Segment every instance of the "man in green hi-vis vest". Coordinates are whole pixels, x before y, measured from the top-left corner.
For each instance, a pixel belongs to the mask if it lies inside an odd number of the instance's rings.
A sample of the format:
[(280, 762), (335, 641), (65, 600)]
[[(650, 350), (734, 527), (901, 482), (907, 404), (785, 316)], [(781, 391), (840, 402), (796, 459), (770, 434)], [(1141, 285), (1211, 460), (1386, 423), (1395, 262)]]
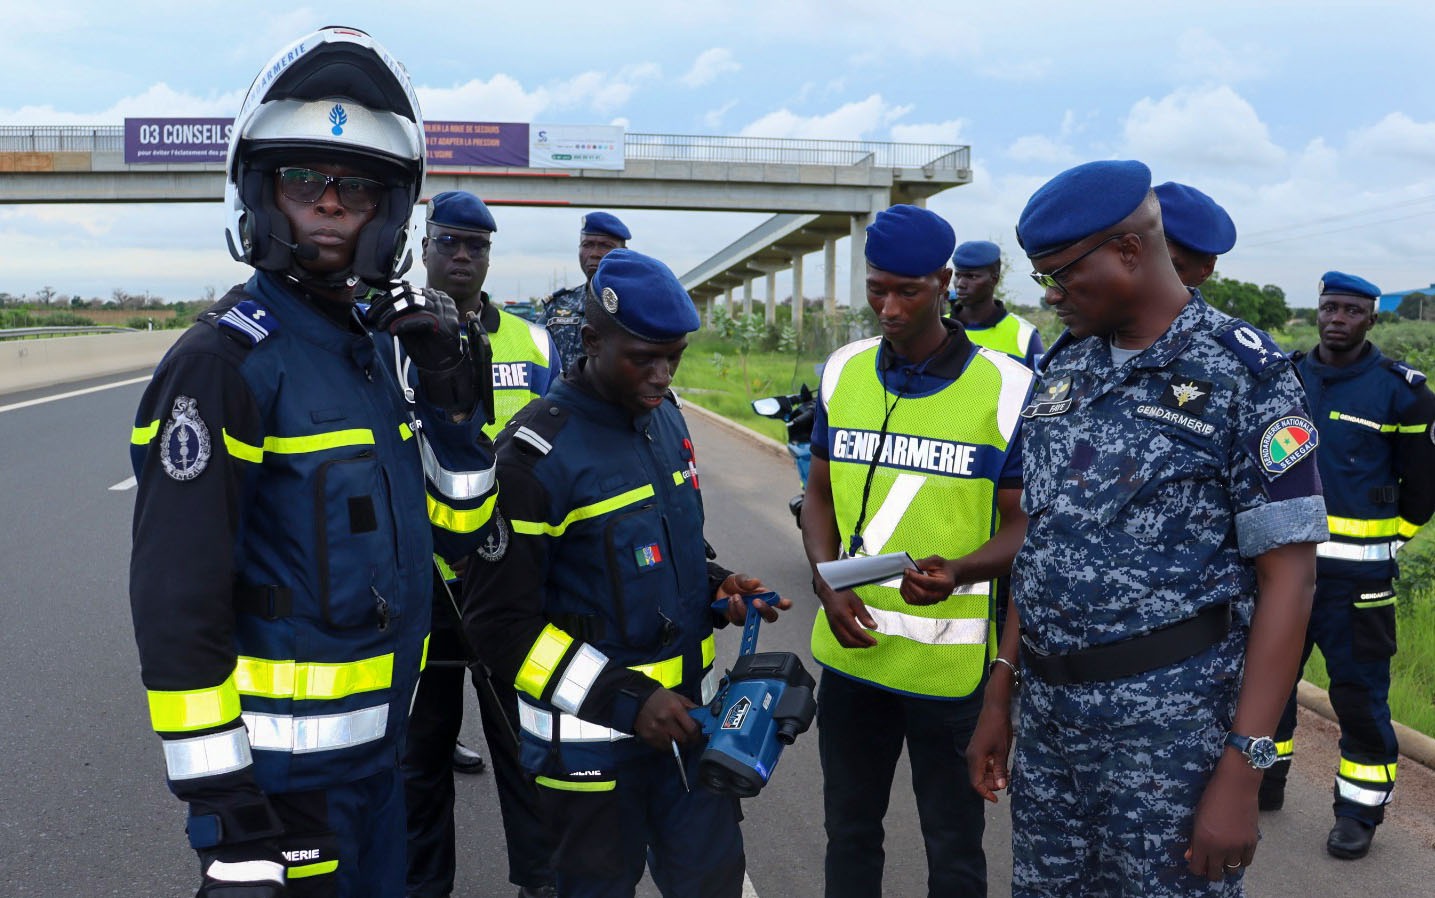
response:
[[(1018, 423), (1032, 384), (1032, 371), (1003, 353), (973, 345), (959, 323), (941, 317), (956, 236), (948, 223), (925, 209), (900, 204), (880, 213), (867, 231), (867, 299), (881, 326), (882, 336), (852, 343), (834, 352), (824, 369), (812, 437), (813, 461), (802, 517), (804, 543), (823, 608), (813, 628), (812, 653), (822, 666), (818, 720), (827, 839), (826, 898), (881, 895), (883, 822), (897, 759), (906, 743), (929, 867), (929, 895), (986, 896), (983, 804), (962, 774), (963, 754), (979, 713), (981, 688), (993, 650), (993, 579), (1007, 572), (1024, 535)], [(907, 551), (921, 568), (885, 582), (835, 592), (816, 571), (816, 564), (846, 555), (872, 555)]]

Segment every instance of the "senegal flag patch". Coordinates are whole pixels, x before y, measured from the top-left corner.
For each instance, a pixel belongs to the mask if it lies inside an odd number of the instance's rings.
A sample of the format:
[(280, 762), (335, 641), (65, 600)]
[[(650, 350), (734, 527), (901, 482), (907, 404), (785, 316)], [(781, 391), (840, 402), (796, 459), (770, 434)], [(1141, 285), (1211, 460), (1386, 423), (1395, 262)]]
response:
[(640, 570), (653, 567), (661, 563), (663, 559), (658, 543), (653, 543), (648, 545), (635, 548), (634, 553), (636, 563)]
[(1275, 421), (1266, 428), (1259, 445), (1259, 458), (1266, 471), (1277, 477), (1293, 467), (1317, 448), (1318, 434), (1312, 422), (1301, 416), (1286, 416)]

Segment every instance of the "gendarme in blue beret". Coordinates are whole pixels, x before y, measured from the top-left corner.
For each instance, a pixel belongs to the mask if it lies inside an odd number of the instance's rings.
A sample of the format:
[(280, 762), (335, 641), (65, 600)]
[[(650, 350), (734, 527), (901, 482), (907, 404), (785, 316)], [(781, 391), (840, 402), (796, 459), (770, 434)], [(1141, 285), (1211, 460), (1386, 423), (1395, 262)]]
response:
[(579, 233), (607, 235), (625, 241), (631, 239), (630, 231), (618, 218), (610, 213), (600, 211), (588, 213), (583, 217)]
[(1017, 240), (1030, 259), (1037, 259), (1060, 252), (1086, 237), (1116, 225), (1137, 209), (1151, 189), (1151, 171), (1140, 161), (1098, 161), (1077, 166), (1059, 174), (1036, 191), (1029, 200), (1020, 217), (1017, 227)]
[(930, 210), (912, 205), (898, 204), (879, 212), (872, 224), (866, 228), (866, 258), (869, 264), (885, 271), (908, 277), (924, 277), (946, 267), (956, 242), (955, 233), (950, 224)]
[(1369, 281), (1358, 276), (1337, 271), (1328, 271), (1322, 277), (1319, 287), (1319, 294), (1341, 294), (1359, 296), (1377, 300), (1381, 294), (1380, 288)]
[(952, 258), (954, 266), (959, 269), (977, 269), (996, 264), (1000, 261), (1001, 253), (1000, 248), (996, 243), (989, 241), (967, 241), (958, 246)]
[(691, 299), (668, 266), (656, 259), (631, 250), (620, 248), (611, 251), (604, 256), (592, 280), (593, 293), (599, 304), (624, 330), (648, 342), (670, 342), (700, 328), (700, 318)]
[(497, 232), (497, 225), (490, 211), (481, 199), (470, 193), (463, 191), (448, 191), (435, 195), (430, 201), (427, 217), (428, 224), (456, 230)]
[(1237, 234), (1234, 223), (1227, 212), (1208, 195), (1190, 186), (1174, 182), (1167, 182), (1153, 188), (1160, 203), (1165, 234), (1168, 239), (1197, 253), (1215, 255), (1225, 254), (1235, 245)]

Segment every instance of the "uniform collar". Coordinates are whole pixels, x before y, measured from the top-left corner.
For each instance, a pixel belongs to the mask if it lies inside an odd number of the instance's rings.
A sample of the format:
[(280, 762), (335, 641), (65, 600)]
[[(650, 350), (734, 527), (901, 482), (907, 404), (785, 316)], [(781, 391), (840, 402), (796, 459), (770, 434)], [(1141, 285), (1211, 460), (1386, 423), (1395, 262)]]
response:
[(1334, 366), (1321, 362), (1318, 358), (1314, 348), (1304, 356), (1303, 362), (1310, 372), (1323, 380), (1338, 380), (1350, 378), (1360, 375), (1381, 363), (1384, 357), (1378, 347), (1366, 339), (1362, 354), (1356, 361), (1346, 366)]
[(498, 309), (484, 290), (480, 294), (481, 308), (479, 314), (479, 320), (486, 333), (496, 333), (501, 325), (501, 317)]
[[(994, 300), (993, 303), (995, 311), (993, 315), (988, 319), (980, 323), (963, 326), (978, 329), (987, 329), (993, 327), (1002, 321), (1009, 313), (1001, 300)], [(965, 308), (961, 303), (957, 303), (956, 308), (958, 313)]]
[[(964, 369), (973, 351), (973, 346), (960, 323), (943, 318), (940, 323), (947, 330), (949, 338), (925, 364), (924, 373), (950, 380), (956, 380)], [(903, 367), (917, 367), (919, 363), (913, 363), (898, 355), (890, 342), (884, 336), (881, 340), (878, 356), (878, 369), (884, 372)]]
[(356, 340), (368, 340), (367, 335), (341, 328), (334, 318), (320, 311), (314, 304), (323, 300), (303, 295), (299, 288), (268, 272), (257, 272), (246, 284), (246, 292), (260, 300), (264, 306), (281, 320), (287, 330), (320, 347), (338, 353), (348, 353)]
[(631, 415), (628, 410), (599, 396), (585, 380), (581, 373), (589, 362), (588, 356), (579, 357), (578, 363), (550, 388), (548, 398), (574, 410), (583, 416), (603, 425), (623, 430), (644, 431), (652, 417), (652, 412), (645, 412), (636, 416)]

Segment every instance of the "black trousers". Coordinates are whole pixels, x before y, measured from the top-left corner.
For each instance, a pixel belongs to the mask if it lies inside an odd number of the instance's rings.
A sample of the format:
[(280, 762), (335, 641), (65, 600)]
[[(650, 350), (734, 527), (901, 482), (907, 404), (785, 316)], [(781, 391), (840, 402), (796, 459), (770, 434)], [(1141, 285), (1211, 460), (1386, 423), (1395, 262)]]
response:
[[(409, 898), (447, 898), (452, 891), (455, 877), (454, 790), (452, 751), (462, 725), (465, 668), (440, 661), (431, 663), (422, 675), (413, 705), (402, 767), (407, 814), (408, 850), (406, 893)], [(510, 881), (517, 885), (530, 887), (553, 883), (552, 857), (556, 841), (543, 820), (533, 779), (519, 766), (516, 741), (516, 694), (512, 684), (473, 677), (504, 829)], [(448, 641), (457, 639), (452, 633), (436, 627), (430, 645), (431, 657), (450, 658), (462, 655)]]
[(824, 779), (825, 825), (828, 839), (825, 866), (825, 898), (878, 898), (882, 895), (884, 819), (889, 803), (893, 775), (905, 741), (911, 767), (912, 781), (926, 851), (929, 898), (963, 898), (986, 895), (986, 864), (983, 848), (984, 806), (968, 781), (965, 754), (980, 708), (980, 691), (967, 699), (941, 700), (893, 693), (824, 669), (818, 691), (819, 751)]

